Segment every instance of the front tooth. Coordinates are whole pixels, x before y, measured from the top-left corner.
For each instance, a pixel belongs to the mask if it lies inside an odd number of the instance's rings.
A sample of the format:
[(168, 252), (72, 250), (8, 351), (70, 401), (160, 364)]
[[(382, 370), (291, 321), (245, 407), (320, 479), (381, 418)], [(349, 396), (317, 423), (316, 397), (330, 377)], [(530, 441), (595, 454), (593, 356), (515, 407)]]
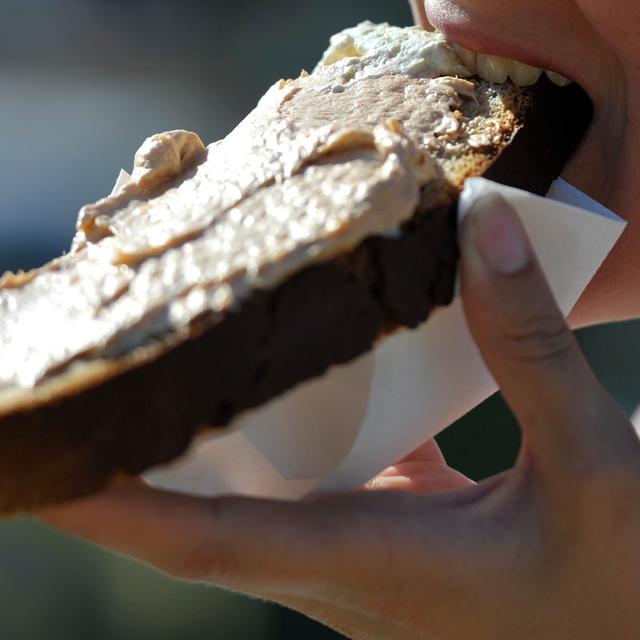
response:
[(511, 61), (501, 57), (479, 53), (477, 56), (477, 65), (478, 75), (489, 82), (500, 83), (504, 83), (507, 79), (512, 66)]
[(514, 61), (512, 64), (512, 68), (510, 74), (512, 81), (519, 86), (530, 86), (536, 84), (542, 73), (541, 69), (519, 62)]
[(547, 71), (545, 72), (550, 81), (561, 87), (565, 87), (571, 84), (571, 80), (555, 72), (551, 71)]
[(457, 44), (454, 44), (453, 47), (458, 56), (464, 65), (468, 68), (472, 75), (476, 75), (478, 73), (477, 64), (477, 56), (476, 52), (471, 51)]

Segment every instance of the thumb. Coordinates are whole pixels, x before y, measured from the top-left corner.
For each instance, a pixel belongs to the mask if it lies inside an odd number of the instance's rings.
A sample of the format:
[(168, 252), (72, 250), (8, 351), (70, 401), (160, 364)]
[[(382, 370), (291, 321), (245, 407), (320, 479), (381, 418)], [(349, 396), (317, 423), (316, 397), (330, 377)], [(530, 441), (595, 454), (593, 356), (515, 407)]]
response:
[(609, 446), (618, 451), (629, 444), (630, 426), (596, 379), (559, 310), (518, 217), (505, 200), (499, 197), (480, 199), (461, 226), (461, 254), (462, 296), (468, 325), (486, 363), (523, 428), (526, 442), (531, 453), (551, 462), (555, 460), (566, 466), (568, 457), (583, 464), (585, 457), (601, 456)]

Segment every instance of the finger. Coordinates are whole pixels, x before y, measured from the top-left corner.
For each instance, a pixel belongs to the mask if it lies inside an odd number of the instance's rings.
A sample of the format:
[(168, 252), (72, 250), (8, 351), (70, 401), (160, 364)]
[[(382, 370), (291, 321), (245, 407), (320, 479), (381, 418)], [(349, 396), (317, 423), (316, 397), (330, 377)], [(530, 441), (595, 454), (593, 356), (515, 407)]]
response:
[[(395, 495), (391, 498), (378, 493), (357, 493), (294, 503), (243, 498), (203, 499), (154, 490), (139, 483), (124, 483), (96, 497), (40, 511), (38, 516), (51, 525), (147, 563), (182, 579), (212, 582), (238, 591), (255, 594), (274, 593), (314, 597), (319, 593), (334, 592), (337, 587), (357, 593), (367, 593), (379, 579), (379, 566), (368, 561), (386, 542), (382, 531), (388, 518), (397, 523), (398, 544), (404, 549), (401, 538), (407, 531), (402, 522), (404, 499)], [(433, 518), (439, 527), (443, 518)]]
[(419, 461), (421, 462), (405, 462), (389, 468), (368, 483), (366, 488), (370, 490), (382, 490), (405, 491), (421, 494), (433, 494), (465, 488), (476, 485), (473, 481), (462, 474), (448, 467), (446, 463), (433, 461), (429, 462)]
[(393, 466), (389, 467), (367, 483), (364, 488), (370, 490), (404, 491), (419, 494), (432, 494), (464, 488), (475, 485), (473, 481), (448, 466), (442, 453), (435, 439), (431, 439), (410, 453)]
[(618, 453), (631, 445), (631, 427), (595, 378), (556, 304), (517, 215), (502, 198), (495, 197), (479, 201), (462, 225), (460, 242), (462, 254), (461, 265), (463, 303), (469, 327), (484, 359), (525, 431), (525, 439), (532, 451), (564, 464), (577, 456), (580, 464), (587, 457)]
[(412, 452), (400, 460), (400, 463), (411, 462), (436, 462), (445, 463), (445, 459), (435, 439), (430, 439)]
[(242, 591), (254, 591), (263, 586), (273, 587), (272, 579), (285, 583), (293, 574), (300, 556), (307, 557), (312, 547), (317, 553), (308, 558), (308, 568), (311, 576), (318, 567), (313, 566), (319, 550), (328, 543), (322, 537), (323, 526), (317, 517), (303, 516), (307, 508), (304, 503), (290, 503), (233, 498), (207, 500), (153, 489), (136, 480), (117, 485), (100, 495), (75, 502), (42, 510), (37, 515), (50, 525), (151, 565), (177, 577), (190, 580), (210, 581)]
[(415, 24), (424, 28), (428, 30), (432, 30), (432, 27), (429, 22), (426, 16), (424, 0), (410, 0), (410, 4)]

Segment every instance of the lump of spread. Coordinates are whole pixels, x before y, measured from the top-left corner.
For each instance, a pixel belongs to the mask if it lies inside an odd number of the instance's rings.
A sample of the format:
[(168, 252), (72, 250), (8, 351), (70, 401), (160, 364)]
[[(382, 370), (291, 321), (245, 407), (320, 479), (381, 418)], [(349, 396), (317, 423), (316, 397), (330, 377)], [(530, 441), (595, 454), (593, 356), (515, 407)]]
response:
[(348, 79), (356, 79), (391, 74), (399, 74), (409, 77), (426, 77), (451, 76), (468, 77), (472, 75), (456, 54), (452, 46), (441, 32), (427, 32), (419, 26), (403, 28), (392, 26), (387, 23), (377, 24), (366, 21), (353, 28), (347, 29), (333, 36), (330, 41), (330, 45), (316, 68), (317, 73), (322, 67), (338, 65), (339, 74)]
[(414, 28), (406, 29), (366, 23), (336, 36), (315, 72), (275, 84), (243, 122), (223, 140), (205, 147), (195, 134), (176, 130), (147, 139), (136, 156), (132, 180), (116, 193), (81, 210), (71, 252), (27, 276), (7, 277), (0, 285), (0, 389), (29, 388), (80, 360), (118, 357), (154, 339), (185, 330), (196, 319), (230, 310), (255, 288), (271, 288), (312, 263), (326, 261), (348, 251), (368, 237), (393, 230), (414, 214), (423, 185), (444, 180), (443, 171), (433, 157), (443, 137), (455, 139), (464, 127), (458, 111), (473, 98), (474, 84), (455, 76), (469, 75), (442, 36)]

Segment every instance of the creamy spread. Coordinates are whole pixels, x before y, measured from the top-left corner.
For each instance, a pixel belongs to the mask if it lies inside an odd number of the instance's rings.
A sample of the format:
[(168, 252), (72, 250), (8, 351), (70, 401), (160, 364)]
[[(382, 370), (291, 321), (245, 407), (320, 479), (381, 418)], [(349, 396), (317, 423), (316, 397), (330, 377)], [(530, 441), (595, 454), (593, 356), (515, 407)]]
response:
[(333, 36), (328, 49), (324, 54), (315, 72), (321, 71), (323, 67), (334, 66), (342, 78), (349, 79), (358, 79), (393, 74), (400, 74), (411, 78), (422, 77), (451, 76), (470, 77), (471, 73), (458, 56), (453, 47), (441, 32), (427, 32), (420, 27), (399, 28), (386, 23), (377, 24), (367, 21)]
[(291, 274), (350, 250), (368, 237), (393, 230), (413, 215), (422, 186), (443, 179), (442, 169), (432, 157), (445, 139), (454, 141), (463, 134), (466, 121), (460, 110), (474, 99), (473, 84), (456, 76), (469, 75), (443, 37), (414, 28), (405, 29), (365, 23), (332, 38), (331, 46), (314, 72), (274, 85), (244, 121), (225, 139), (205, 147), (195, 134), (176, 130), (147, 139), (136, 156), (132, 180), (111, 196), (81, 210), (71, 252), (28, 276), (8, 276), (0, 289), (0, 391), (13, 387), (29, 388), (80, 359), (117, 357), (151, 340), (186, 331), (193, 320), (229, 310), (254, 289), (275, 287)]

